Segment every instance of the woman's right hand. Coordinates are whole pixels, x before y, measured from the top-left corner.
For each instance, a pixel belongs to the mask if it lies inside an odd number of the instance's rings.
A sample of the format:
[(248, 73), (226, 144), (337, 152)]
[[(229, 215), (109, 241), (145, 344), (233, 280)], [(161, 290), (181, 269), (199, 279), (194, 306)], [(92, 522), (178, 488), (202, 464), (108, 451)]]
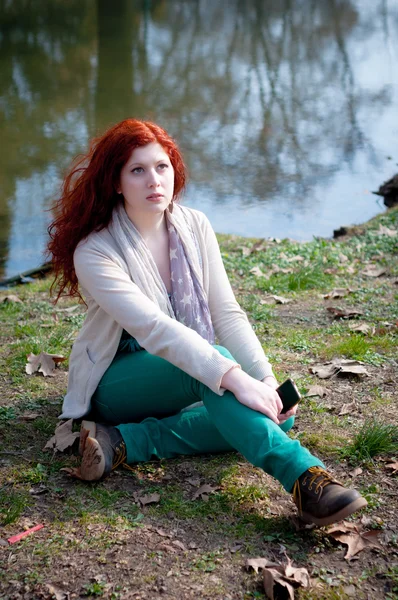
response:
[[(262, 413), (267, 416), (277, 424), (283, 422), (285, 416), (281, 415), (282, 407), (282, 402), (277, 392), (269, 385), (255, 379), (243, 371), (239, 368), (233, 368), (224, 375), (221, 381), (221, 386), (233, 393), (238, 401), (252, 409)], [(281, 421), (278, 418), (281, 416)]]

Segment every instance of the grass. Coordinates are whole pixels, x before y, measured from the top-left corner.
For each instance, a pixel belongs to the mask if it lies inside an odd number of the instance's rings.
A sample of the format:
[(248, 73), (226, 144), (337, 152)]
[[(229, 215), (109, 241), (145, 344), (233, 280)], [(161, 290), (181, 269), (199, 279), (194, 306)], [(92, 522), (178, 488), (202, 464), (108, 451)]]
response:
[[(13, 289), (23, 303), (0, 305), (0, 372), (0, 521), (3, 537), (21, 531), (28, 523), (44, 522), (45, 528), (12, 548), (12, 561), (8, 561), (11, 549), (0, 546), (0, 596), (12, 597), (18, 593), (33, 597), (43, 595), (43, 582), (69, 581), (72, 595), (122, 599), (133, 590), (141, 597), (154, 597), (160, 579), (176, 597), (223, 597), (264, 598), (260, 575), (248, 574), (242, 568), (246, 556), (264, 556), (280, 561), (285, 552), (299, 566), (306, 566), (323, 585), (320, 590), (297, 591), (298, 598), (345, 598), (344, 585), (355, 582), (359, 596), (384, 594), (383, 582), (375, 574), (385, 571), (385, 557), (369, 553), (365, 559), (372, 565), (373, 573), (361, 579), (362, 554), (350, 566), (349, 576), (343, 569), (336, 577), (329, 572), (339, 566), (339, 551), (322, 530), (296, 531), (290, 518), (293, 505), (279, 484), (235, 453), (155, 461), (135, 466), (133, 472), (119, 471), (104, 481), (89, 485), (68, 479), (59, 469), (77, 464), (76, 457), (41, 451), (57, 422), (66, 383), (67, 361), (57, 368), (55, 378), (25, 375), (26, 354), (43, 350), (67, 356), (85, 316), (83, 305), (68, 313), (63, 309), (77, 305), (75, 300), (63, 300), (56, 309), (48, 298), (49, 279)], [(398, 228), (398, 210), (392, 210), (357, 228), (343, 241), (315, 239), (309, 243), (262, 241), (220, 235), (222, 256), (236, 293), (280, 381), (292, 375), (304, 394), (314, 385), (322, 385), (329, 394), (325, 397), (304, 397), (292, 436), (316, 453), (346, 485), (356, 485), (368, 499), (367, 518), (379, 517), (387, 524), (397, 517), (390, 486), (397, 477), (374, 458), (398, 454), (395, 419), (396, 351), (398, 340), (398, 296), (394, 280), (398, 276), (397, 239), (377, 234), (380, 224)], [(335, 357), (365, 361), (370, 376), (365, 378), (318, 380), (308, 368)], [(350, 321), (332, 319), (325, 306), (339, 306), (363, 311), (361, 320), (373, 328), (367, 336), (349, 330)], [(187, 478), (194, 478), (218, 488), (207, 500), (192, 500), (193, 489)], [(388, 267), (386, 276), (372, 279), (360, 274), (367, 261)], [(156, 491), (161, 495), (160, 503), (140, 508), (134, 497)], [(353, 290), (341, 299), (327, 301), (321, 296), (335, 287)], [(290, 304), (275, 305), (262, 302), (269, 293), (289, 297)], [(187, 551), (167, 550), (174, 538), (183, 541)], [(354, 480), (346, 474), (359, 463), (364, 473)], [(385, 552), (397, 551), (397, 536), (385, 544)], [(345, 403), (355, 403), (351, 413), (339, 415)], [(388, 594), (393, 594), (394, 572), (390, 571)], [(267, 277), (258, 277), (250, 271), (257, 266)], [(34, 420), (26, 421), (25, 413), (38, 413)], [(106, 570), (106, 586), (97, 575)], [(190, 541), (195, 541), (197, 549), (189, 549)], [(167, 537), (159, 537), (157, 531), (162, 529)], [(189, 592), (191, 583), (199, 587)]]
[(373, 421), (366, 421), (359, 431), (351, 442), (341, 449), (341, 455), (351, 463), (355, 464), (372, 459), (375, 457), (398, 453), (398, 426), (391, 424), (387, 424), (371, 420)]

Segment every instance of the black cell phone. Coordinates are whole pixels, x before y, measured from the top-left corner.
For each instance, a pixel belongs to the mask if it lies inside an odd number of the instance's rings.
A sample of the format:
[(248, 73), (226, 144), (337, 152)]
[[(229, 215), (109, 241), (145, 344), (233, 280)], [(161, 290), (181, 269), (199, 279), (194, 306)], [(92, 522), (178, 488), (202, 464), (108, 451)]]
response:
[(279, 386), (276, 390), (282, 401), (283, 409), (280, 413), (284, 414), (292, 408), (300, 401), (301, 397), (296, 385), (292, 379), (288, 379)]

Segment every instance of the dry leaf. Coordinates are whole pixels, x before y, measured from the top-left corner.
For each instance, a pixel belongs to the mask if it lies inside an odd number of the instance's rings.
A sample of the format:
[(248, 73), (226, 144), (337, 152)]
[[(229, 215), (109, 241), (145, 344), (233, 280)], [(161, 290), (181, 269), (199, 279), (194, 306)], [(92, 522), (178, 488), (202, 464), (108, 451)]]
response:
[(323, 296), (324, 299), (332, 299), (344, 297), (352, 291), (348, 288), (336, 288), (324, 295)]
[(248, 569), (252, 568), (258, 574), (258, 570), (261, 569), (268, 567), (276, 567), (279, 565), (267, 559), (259, 557), (257, 557), (255, 558), (246, 559), (246, 568)]
[(350, 274), (354, 274), (356, 271), (355, 267), (352, 265), (348, 265), (345, 270), (346, 270), (346, 273)]
[(56, 376), (53, 372), (56, 364), (66, 360), (66, 358), (59, 355), (49, 354), (45, 352), (41, 352), (38, 356), (32, 353), (27, 356), (28, 362), (25, 366), (25, 370), (28, 375), (31, 375), (38, 371), (45, 376)]
[(329, 362), (325, 363), (322, 365), (316, 365), (309, 368), (309, 371), (322, 379), (330, 378), (334, 376), (349, 375), (368, 375), (368, 373), (362, 362), (348, 359), (340, 359), (336, 358)]
[(345, 255), (341, 253), (339, 255), (339, 261), (340, 263), (344, 263), (348, 261), (348, 257)]
[(348, 309), (344, 309), (336, 307), (327, 307), (327, 311), (331, 313), (335, 319), (339, 318), (343, 318), (347, 319), (354, 318), (363, 314), (362, 312)]
[(350, 475), (353, 479), (354, 478), (358, 476), (363, 473), (363, 470), (359, 467), (358, 467), (353, 470), (354, 471), (349, 472), (349, 477)]
[(274, 600), (278, 599), (287, 598), (290, 600), (294, 600), (294, 589), (293, 585), (282, 576), (280, 572), (275, 569), (270, 568), (268, 569), (264, 569), (263, 573), (263, 577), (264, 589), (267, 596), (270, 600)]
[(142, 506), (145, 506), (149, 504), (158, 503), (160, 500), (160, 494), (158, 493), (154, 493), (146, 495), (140, 496), (139, 496), (135, 499), (139, 501)]
[(193, 477), (191, 478), (186, 479), (186, 482), (193, 486), (194, 487), (196, 487), (200, 485), (200, 479), (198, 478)]
[(52, 584), (46, 582), (45, 586), (47, 589), (52, 598), (56, 600), (68, 600), (70, 594), (67, 592)]
[(342, 544), (345, 544), (349, 547), (344, 557), (347, 561), (366, 548), (375, 548), (381, 550), (383, 550), (377, 539), (380, 531), (363, 531), (362, 525), (352, 524), (344, 521), (340, 524), (332, 527), (327, 530), (327, 533)]
[(2, 302), (5, 303), (23, 303), (22, 301), (17, 295), (11, 294), (4, 297), (3, 296)]
[(194, 494), (192, 499), (195, 500), (200, 497), (205, 501), (208, 501), (208, 494), (214, 493), (218, 488), (217, 487), (213, 487), (209, 484), (205, 484), (198, 488)]
[(306, 397), (318, 396), (321, 398), (326, 397), (330, 392), (328, 389), (321, 386), (316, 385), (312, 385), (309, 389), (306, 394), (303, 395)]
[(27, 412), (26, 412), (22, 414), (20, 418), (21, 419), (25, 421), (33, 421), (37, 419), (37, 418), (41, 416), (39, 413)]
[(47, 442), (43, 450), (50, 449), (56, 450), (60, 452), (64, 452), (64, 451), (72, 446), (76, 439), (80, 437), (80, 432), (72, 432), (73, 419), (71, 419), (63, 423), (62, 423), (56, 427), (54, 436)]
[(170, 552), (174, 554), (177, 552), (176, 548), (168, 544), (165, 544), (165, 543), (158, 546), (157, 547), (158, 550), (164, 550), (168, 552)]
[(375, 232), (379, 235), (386, 235), (390, 237), (394, 237), (397, 235), (398, 231), (395, 229), (391, 229), (385, 226), (380, 224), (379, 229)]
[(286, 258), (287, 262), (301, 262), (305, 260), (303, 256), (297, 255), (295, 256)]
[(180, 549), (185, 552), (187, 550), (186, 546), (180, 541), (178, 540), (174, 540), (170, 543), (174, 546)]
[(362, 269), (361, 274), (366, 276), (369, 277), (378, 277), (386, 273), (387, 269), (383, 267), (381, 267), (377, 265), (370, 265), (363, 270)]
[(391, 463), (386, 465), (386, 468), (391, 469), (392, 469), (393, 473), (394, 473), (398, 472), (398, 461)]
[(375, 331), (375, 328), (369, 324), (367, 323), (353, 323), (349, 325), (350, 330), (356, 332), (365, 333), (363, 334), (372, 333), (372, 335)]
[(270, 300), (271, 302), (273, 301), (278, 304), (286, 304), (292, 302), (292, 300), (290, 299), (285, 298), (281, 296), (275, 295), (269, 295), (260, 303), (264, 303), (268, 304)]
[(266, 276), (261, 270), (259, 266), (256, 266), (250, 269), (250, 273), (256, 276), (257, 277), (266, 277)]
[(279, 565), (271, 562), (266, 559), (258, 558), (246, 560), (246, 567), (252, 567), (257, 573), (259, 568), (263, 568), (263, 580), (265, 593), (270, 600), (286, 598), (294, 600), (294, 592), (295, 588), (302, 587), (307, 588), (311, 585), (311, 581), (307, 569), (293, 567), (290, 559), (288, 558), (286, 563)]
[(353, 402), (349, 403), (343, 404), (338, 415), (341, 416), (348, 414), (351, 414), (355, 409), (356, 411), (356, 404), (354, 400)]

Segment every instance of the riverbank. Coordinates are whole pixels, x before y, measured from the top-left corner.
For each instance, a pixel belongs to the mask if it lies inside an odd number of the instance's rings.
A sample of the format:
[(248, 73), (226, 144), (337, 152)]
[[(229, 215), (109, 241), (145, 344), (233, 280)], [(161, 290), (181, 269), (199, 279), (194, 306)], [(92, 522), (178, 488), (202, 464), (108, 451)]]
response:
[[(307, 568), (318, 587), (297, 592), (299, 598), (393, 598), (398, 586), (398, 504), (396, 498), (397, 471), (387, 466), (398, 460), (397, 436), (388, 450), (377, 446), (374, 458), (367, 456), (370, 442), (357, 434), (371, 431), (370, 424), (379, 423), (382, 431), (396, 432), (398, 312), (398, 209), (392, 209), (336, 240), (318, 239), (308, 243), (274, 240), (257, 240), (220, 235), (222, 255), (238, 299), (247, 312), (280, 381), (291, 375), (306, 395), (293, 434), (325, 461), (329, 469), (343, 482), (356, 487), (368, 498), (368, 508), (352, 521), (376, 533), (380, 550), (365, 549), (351, 562), (344, 559), (345, 550), (324, 529), (300, 530), (292, 516), (296, 512), (290, 498), (275, 481), (234, 454), (177, 459), (136, 466), (132, 472), (116, 471), (104, 482), (88, 485), (70, 479), (60, 468), (77, 465), (76, 457), (42, 451), (56, 424), (67, 379), (67, 360), (56, 368), (54, 377), (25, 374), (26, 356), (44, 351), (67, 356), (84, 317), (84, 307), (69, 299), (53, 307), (48, 298), (50, 279), (0, 292), (0, 299), (15, 294), (20, 301), (14, 299), (0, 304), (1, 349), (0, 354), (0, 596), (7, 598), (39, 598), (96, 596), (106, 598), (264, 598), (261, 575), (245, 570), (245, 559), (260, 556), (280, 563), (286, 553), (298, 566)], [(325, 380), (311, 372), (332, 359), (360, 360), (367, 374), (342, 376), (341, 372)], [(10, 536), (39, 523), (45, 527), (11, 547), (6, 541)], [(202, 484), (208, 484), (207, 499), (201, 494), (194, 498)]]

